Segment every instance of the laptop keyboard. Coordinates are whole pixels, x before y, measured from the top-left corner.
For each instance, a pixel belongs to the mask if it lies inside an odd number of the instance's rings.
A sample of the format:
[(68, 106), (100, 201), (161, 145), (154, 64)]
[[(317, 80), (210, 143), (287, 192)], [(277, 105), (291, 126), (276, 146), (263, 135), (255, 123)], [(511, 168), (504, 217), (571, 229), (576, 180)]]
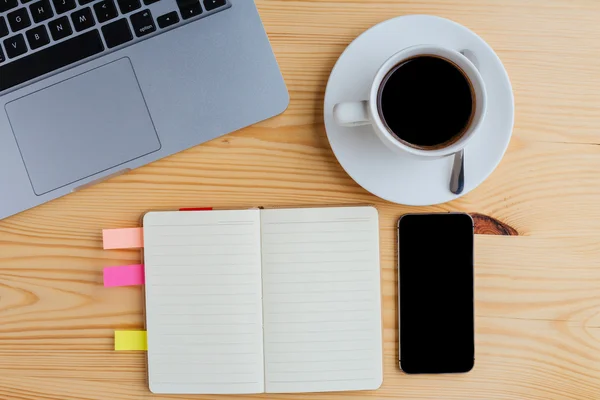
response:
[(70, 66), (74, 66), (91, 59), (125, 47), (197, 19), (205, 17), (230, 7), (228, 0), (31, 0), (0, 0), (0, 92)]

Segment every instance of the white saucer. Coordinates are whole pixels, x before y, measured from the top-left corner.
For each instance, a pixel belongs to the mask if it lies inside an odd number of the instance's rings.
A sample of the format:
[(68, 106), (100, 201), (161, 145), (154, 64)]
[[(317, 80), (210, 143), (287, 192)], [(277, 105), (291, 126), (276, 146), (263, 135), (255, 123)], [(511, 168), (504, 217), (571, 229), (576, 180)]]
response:
[[(452, 21), (437, 17), (422, 15), (413, 15), (395, 18), (376, 25), (362, 34), (350, 44), (339, 58), (329, 78), (324, 103), (324, 121), (330, 144), (338, 160), (347, 173), (360, 185), (375, 195), (392, 202), (409, 205), (431, 205), (451, 201), (473, 190), (489, 176), (500, 162), (509, 144), (514, 122), (514, 100), (511, 85), (506, 71), (500, 60), (491, 47), (472, 31)], [(334, 105), (341, 102), (367, 99), (371, 83), (376, 72), (386, 59), (401, 49), (418, 44), (432, 44), (452, 48), (458, 51), (469, 50), (475, 55), (480, 72), (485, 82), (488, 99), (488, 111), (480, 131), (465, 148), (465, 185), (463, 193), (458, 197), (448, 190), (453, 157), (422, 161), (400, 155), (387, 148), (378, 138), (370, 126), (348, 128), (338, 126), (333, 119), (332, 112)]]

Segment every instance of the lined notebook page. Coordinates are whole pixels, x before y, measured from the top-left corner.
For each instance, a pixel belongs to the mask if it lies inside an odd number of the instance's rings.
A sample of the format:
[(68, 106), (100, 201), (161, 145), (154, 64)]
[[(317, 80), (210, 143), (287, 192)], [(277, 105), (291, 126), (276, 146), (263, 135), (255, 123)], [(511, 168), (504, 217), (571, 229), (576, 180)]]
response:
[(144, 217), (144, 250), (146, 281), (146, 327), (148, 334), (148, 369), (150, 390), (155, 393), (196, 393), (217, 394), (264, 393), (261, 285), (260, 211), (256, 210), (238, 211), (159, 212), (149, 213)]
[(376, 389), (382, 384), (382, 336), (378, 217), (376, 209), (369, 207), (345, 207), (338, 208), (262, 210), (261, 215), (263, 273), (263, 304), (265, 371), (265, 388), (268, 393), (364, 390)]

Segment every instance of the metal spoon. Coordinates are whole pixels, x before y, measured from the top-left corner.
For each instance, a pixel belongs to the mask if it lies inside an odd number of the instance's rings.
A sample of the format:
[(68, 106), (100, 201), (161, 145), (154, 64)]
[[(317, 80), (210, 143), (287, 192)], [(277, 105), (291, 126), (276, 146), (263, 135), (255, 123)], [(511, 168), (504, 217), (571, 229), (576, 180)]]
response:
[[(453, 168), (451, 173), (450, 186), (450, 191), (455, 194), (458, 195), (462, 193), (464, 189), (464, 149), (461, 149), (460, 151), (454, 154)], [(471, 61), (476, 68), (479, 69), (478, 59), (472, 51), (466, 49), (461, 51), (464, 56)]]
[(461, 194), (464, 188), (464, 149), (461, 149), (460, 151), (454, 154), (454, 158), (453, 165), (450, 182), (450, 191), (457, 195)]

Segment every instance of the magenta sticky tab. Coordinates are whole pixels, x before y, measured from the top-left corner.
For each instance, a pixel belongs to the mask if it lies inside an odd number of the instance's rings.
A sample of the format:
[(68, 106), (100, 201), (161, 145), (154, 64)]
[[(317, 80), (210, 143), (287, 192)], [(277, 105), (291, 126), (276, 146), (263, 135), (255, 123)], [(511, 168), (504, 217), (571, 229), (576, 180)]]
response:
[(137, 264), (135, 265), (129, 265), (109, 267), (104, 269), (104, 286), (107, 287), (132, 286), (137, 285), (143, 285), (145, 282), (144, 264)]

